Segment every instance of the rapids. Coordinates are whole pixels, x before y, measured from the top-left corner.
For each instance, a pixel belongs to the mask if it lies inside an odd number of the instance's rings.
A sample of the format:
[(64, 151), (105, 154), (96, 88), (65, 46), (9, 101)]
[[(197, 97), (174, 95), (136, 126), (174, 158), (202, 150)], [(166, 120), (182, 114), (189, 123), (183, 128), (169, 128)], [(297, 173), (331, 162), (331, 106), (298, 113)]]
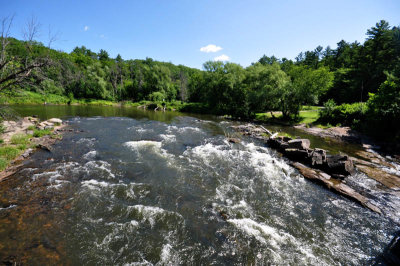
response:
[[(14, 176), (0, 183), (0, 261), (33, 264), (46, 263), (80, 265), (169, 265), (192, 264), (237, 265), (242, 264), (261, 265), (265, 264), (288, 265), (352, 265), (369, 264), (384, 248), (399, 227), (395, 217), (380, 216), (305, 179), (281, 157), (262, 143), (248, 138), (243, 138), (241, 143), (233, 144), (226, 141), (226, 135), (235, 134), (229, 127), (232, 123), (212, 118), (203, 120), (190, 116), (164, 114), (163, 118), (146, 116), (145, 112), (138, 115), (127, 115), (107, 117), (94, 116), (86, 117), (71, 116), (67, 119), (69, 127), (82, 132), (65, 134), (63, 140), (56, 144), (52, 153), (37, 151)], [(362, 175), (358, 173), (350, 179), (362, 182)], [(369, 181), (365, 181), (365, 186), (375, 186)], [(396, 209), (399, 205), (390, 207)]]

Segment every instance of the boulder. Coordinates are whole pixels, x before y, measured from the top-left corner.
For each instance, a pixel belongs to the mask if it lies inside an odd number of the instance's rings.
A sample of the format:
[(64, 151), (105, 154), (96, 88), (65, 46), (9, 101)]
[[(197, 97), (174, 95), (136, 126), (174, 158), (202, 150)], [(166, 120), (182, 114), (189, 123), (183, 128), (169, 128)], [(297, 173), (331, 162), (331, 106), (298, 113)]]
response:
[(284, 150), (285, 155), (290, 159), (297, 161), (307, 162), (309, 157), (309, 155), (308, 150), (296, 149), (290, 149), (290, 148)]
[(289, 146), (289, 148), (294, 149), (302, 149), (304, 150), (309, 148), (310, 146), (310, 141), (307, 139), (293, 139), (295, 140), (290, 140), (287, 142)]
[(283, 139), (283, 141), (287, 142), (291, 140), (292, 140), (292, 138), (285, 136), (281, 139)]
[(62, 124), (62, 120), (58, 118), (52, 118), (48, 120), (47, 121), (54, 124)]
[(289, 148), (289, 147), (288, 143), (282, 140), (282, 137), (277, 137), (279, 138), (270, 138), (267, 140), (267, 144), (272, 148), (276, 149), (283, 152), (284, 150)]
[(233, 143), (240, 143), (240, 139), (236, 138), (228, 138), (228, 142)]
[(315, 148), (311, 153), (310, 158), (311, 156), (311, 165), (314, 166), (323, 165), (325, 163), (326, 159), (326, 151), (322, 149)]
[(354, 165), (352, 160), (346, 155), (329, 155), (327, 156), (326, 157), (326, 162), (324, 165), (324, 167), (328, 173), (347, 176), (354, 173)]
[(43, 144), (39, 143), (37, 146), (37, 148), (50, 152), (51, 152), (51, 147), (45, 144)]

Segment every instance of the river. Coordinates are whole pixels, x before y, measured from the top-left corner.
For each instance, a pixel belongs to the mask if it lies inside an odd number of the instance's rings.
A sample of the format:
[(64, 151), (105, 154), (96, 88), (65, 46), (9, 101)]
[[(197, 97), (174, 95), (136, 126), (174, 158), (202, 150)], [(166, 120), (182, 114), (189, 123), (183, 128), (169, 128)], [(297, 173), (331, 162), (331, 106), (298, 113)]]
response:
[(202, 116), (177, 113), (144, 111), (131, 108), (75, 106), (18, 106), (14, 108), (23, 116), (36, 114), (43, 119), (57, 117), (65, 119), (71, 128), (79, 133), (67, 132), (51, 153), (40, 150), (24, 163), (24, 167), (10, 178), (0, 183), (0, 257), (2, 263), (88, 265), (180, 265), (184, 264), (229, 265), (354, 265), (369, 264), (383, 250), (400, 225), (393, 219), (374, 213), (349, 200), (305, 179), (277, 153), (256, 140), (244, 137), (239, 144), (228, 143), (226, 136), (236, 135), (230, 127), (234, 122), (225, 121), (212, 116)]

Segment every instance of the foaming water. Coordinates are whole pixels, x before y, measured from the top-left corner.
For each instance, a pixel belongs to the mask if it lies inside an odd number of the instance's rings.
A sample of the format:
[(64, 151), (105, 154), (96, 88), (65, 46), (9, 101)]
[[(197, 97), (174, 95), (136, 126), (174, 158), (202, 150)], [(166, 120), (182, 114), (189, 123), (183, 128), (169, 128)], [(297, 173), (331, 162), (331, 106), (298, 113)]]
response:
[[(349, 182), (359, 183), (362, 190), (376, 196), (376, 204), (392, 215), (380, 216), (350, 201), (306, 180), (282, 158), (278, 154), (261, 143), (243, 137), (242, 143), (232, 144), (225, 139), (224, 132), (229, 132), (230, 123), (197, 119), (189, 117), (178, 117), (168, 123), (144, 119), (94, 117), (96, 118), (70, 118), (70, 127), (83, 132), (75, 134), (66, 134), (51, 154), (41, 151), (37, 152), (13, 181), (1, 187), (3, 193), (2, 202), (14, 198), (8, 205), (0, 208), (0, 216), (2, 224), (18, 224), (18, 220), (24, 222), (15, 227), (0, 226), (2, 241), (10, 244), (10, 248), (0, 248), (0, 255), (11, 260), (21, 254), (31, 262), (44, 263), (47, 257), (56, 262), (64, 262), (68, 264), (167, 265), (196, 264), (236, 265), (241, 264), (262, 265), (266, 264), (287, 265), (353, 265), (368, 264), (380, 253), (398, 227), (399, 196), (381, 188), (379, 194), (374, 195), (372, 188), (380, 186), (360, 173), (349, 178)], [(30, 231), (30, 237), (22, 236)], [(28, 210), (33, 206), (34, 213)], [(16, 242), (11, 239), (22, 239)]]

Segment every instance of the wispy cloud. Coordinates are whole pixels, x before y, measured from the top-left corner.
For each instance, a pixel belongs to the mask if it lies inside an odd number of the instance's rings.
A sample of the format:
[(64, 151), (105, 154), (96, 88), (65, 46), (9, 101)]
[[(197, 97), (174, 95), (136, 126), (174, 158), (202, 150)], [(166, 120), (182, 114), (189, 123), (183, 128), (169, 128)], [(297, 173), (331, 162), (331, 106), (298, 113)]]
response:
[(84, 26), (84, 31), (87, 31), (91, 28), (89, 26)]
[(202, 52), (208, 53), (213, 52), (217, 52), (223, 49), (222, 47), (214, 45), (215, 44), (210, 44), (208, 45), (200, 48), (201, 53)]
[(214, 61), (229, 61), (230, 59), (230, 57), (224, 54), (221, 55), (214, 58)]
[(99, 35), (99, 37), (103, 39), (104, 37), (105, 39), (105, 35), (103, 34)]

